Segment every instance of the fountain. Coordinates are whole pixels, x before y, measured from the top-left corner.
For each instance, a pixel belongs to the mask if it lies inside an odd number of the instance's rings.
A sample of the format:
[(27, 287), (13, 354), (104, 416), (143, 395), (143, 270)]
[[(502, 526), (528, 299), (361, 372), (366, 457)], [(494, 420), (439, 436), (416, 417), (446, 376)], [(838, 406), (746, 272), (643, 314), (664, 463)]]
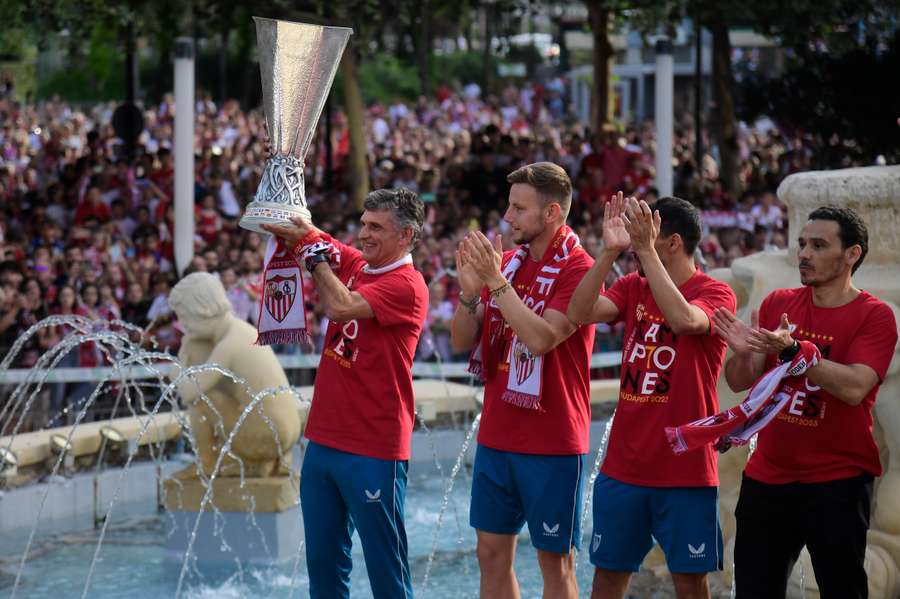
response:
[[(249, 589), (255, 586), (304, 592), (302, 530), (296, 502), (297, 473), (290, 470), (291, 455), (299, 458), (301, 447), (294, 447), (307, 406), (288, 383), (270, 350), (240, 343), (237, 361), (217, 357), (218, 364), (194, 364), (216, 350), (211, 341), (196, 359), (199, 337), (191, 338), (191, 316), (186, 317), (189, 338), (179, 358), (143, 349), (130, 337), (135, 331), (116, 323), (95, 323), (77, 318), (51, 318), (35, 326), (3, 360), (0, 381), (19, 383), (1, 409), (3, 459), (0, 527), (5, 531), (27, 530), (27, 536), (6, 535), (2, 551), (15, 552), (0, 561), (0, 589), (8, 572), (12, 597), (57, 588), (42, 563), (76, 549), (82, 553), (77, 577), (85, 580), (81, 596), (119, 595), (125, 589), (109, 590), (104, 566), (138, 547), (157, 547), (153, 558), (175, 559), (182, 567), (176, 584), (169, 573), (165, 587), (147, 593), (189, 596), (207, 587)], [(21, 433), (20, 429), (43, 385), (68, 379), (73, 373), (53, 368), (68, 351), (84, 342), (97, 343), (113, 367), (96, 371), (102, 378), (90, 396), (65, 410), (75, 414), (74, 426)], [(427, 430), (426, 422), (466, 420), (475, 415), (474, 389), (450, 382), (416, 381), (421, 430)], [(74, 329), (58, 347), (44, 354), (36, 368), (27, 372), (7, 370), (18, 350), (40, 327), (64, 325)], [(436, 440), (415, 435), (417, 456), (430, 444), (435, 465), (455, 454), (465, 433), (440, 430)], [(107, 394), (116, 399), (111, 420), (87, 422), (90, 409)], [(184, 435), (198, 457), (185, 467), (177, 448), (179, 436)], [(281, 505), (289, 520), (276, 526), (267, 509)], [(280, 564), (289, 560), (290, 573), (281, 569), (254, 569), (260, 564)], [(135, 520), (132, 502), (144, 501), (143, 517)], [(459, 453), (454, 475), (463, 469), (465, 452)], [(246, 354), (248, 349), (264, 355), (254, 363)], [(471, 548), (462, 548), (464, 572), (471, 569), (465, 558)], [(145, 395), (146, 385), (136, 383), (149, 378), (154, 391)], [(260, 381), (283, 384), (259, 390)], [(455, 510), (463, 496), (458, 492), (451, 499)], [(43, 571), (40, 577), (29, 579), (34, 566)], [(120, 576), (122, 585), (132, 585), (131, 575)], [(273, 487), (288, 490), (279, 496), (270, 492)], [(157, 506), (167, 509), (161, 517), (155, 515)], [(47, 423), (57, 423), (63, 414), (56, 414)], [(368, 585), (358, 580), (354, 586), (364, 590)], [(93, 525), (99, 532), (85, 534)], [(243, 325), (236, 333), (247, 336)]]
[[(183, 279), (173, 290), (169, 300), (186, 332), (178, 357), (143, 347), (147, 340), (142, 330), (122, 322), (94, 322), (78, 317), (50, 317), (31, 328), (0, 363), (0, 382), (17, 384), (0, 409), (0, 507), (0, 588), (10, 587), (10, 596), (72, 595), (80, 584), (82, 597), (143, 596), (303, 596), (307, 589), (301, 518), (296, 495), (304, 442), (298, 441), (313, 389), (290, 387), (278, 359), (269, 348), (254, 346), (255, 330), (231, 317), (221, 284), (208, 274), (196, 273)], [(440, 377), (415, 379), (417, 430), (413, 435), (406, 523), (414, 583), (418, 593), (438, 597), (476, 596), (479, 583), (474, 534), (468, 526), (469, 486), (466, 482), (480, 416), (476, 388), (444, 379), (445, 372), (465, 379), (464, 366), (416, 363), (414, 375)], [(38, 399), (45, 385), (86, 380), (97, 383), (90, 394), (38, 423), (42, 429), (23, 433)], [(65, 325), (71, 331), (60, 344), (46, 352), (31, 371), (9, 370), (21, 348), (42, 327)], [(58, 368), (63, 356), (83, 343), (94, 343), (110, 366), (91, 370)], [(523, 594), (538, 594), (543, 583), (525, 534), (516, 568)], [(370, 591), (357, 542), (351, 595), (363, 597)], [(617, 396), (617, 380), (592, 381), (592, 403), (607, 402)], [(608, 435), (609, 423), (602, 419), (592, 423), (592, 452), (596, 450), (595, 471), (604, 451), (596, 445)], [(577, 572), (582, 589), (589, 586), (593, 568), (583, 559)], [(616, 365), (618, 355), (595, 356), (593, 367)], [(98, 417), (97, 405), (112, 404), (108, 416)], [(456, 530), (443, 532), (449, 509)]]
[[(176, 364), (171, 368), (170, 379), (179, 380), (181, 368), (210, 363), (221, 366), (180, 382), (176, 390), (188, 413), (195, 440), (196, 464), (191, 464), (165, 481), (163, 505), (171, 512), (181, 531), (192, 530), (190, 538), (180, 534), (171, 535), (168, 550), (178, 561), (186, 553), (204, 562), (238, 557), (250, 563), (286, 560), (295, 555), (296, 539), (299, 534), (299, 478), (291, 469), (291, 450), (301, 433), (301, 416), (285, 375), (271, 347), (253, 345), (257, 335), (252, 326), (235, 318), (221, 282), (209, 273), (191, 273), (176, 285), (170, 295), (170, 304), (186, 330)], [(260, 537), (225, 550), (210, 529), (250, 516)], [(203, 514), (213, 495), (222, 518), (206, 522), (209, 529), (196, 536)]]
[[(140, 348), (138, 332), (122, 325), (52, 317), (34, 327), (29, 336), (42, 326), (68, 325), (72, 330), (59, 347), (42, 356), (37, 368), (26, 372), (7, 369), (16, 355), (5, 356), (0, 381), (18, 383), (2, 409), (2, 449), (0, 509), (0, 588), (11, 588), (9, 596), (72, 595), (73, 582), (83, 597), (109, 597), (131, 592), (141, 596), (304, 596), (307, 583), (302, 543), (302, 524), (295, 500), (273, 499), (258, 492), (268, 476), (283, 488), (296, 489), (296, 473), (280, 474), (282, 463), (298, 470), (303, 444), (294, 444), (308, 404), (300, 398), (312, 396), (309, 388), (290, 389), (278, 374), (264, 377), (265, 383), (285, 383), (264, 389), (244, 356), (235, 362), (218, 356), (213, 364), (194, 357), (197, 339), (191, 340), (191, 315), (186, 316), (189, 338), (178, 357)], [(478, 584), (474, 539), (468, 526), (468, 485), (458, 479), (470, 467), (479, 411), (474, 387), (444, 380), (416, 379), (418, 430), (414, 435), (407, 513), (411, 563), (417, 591), (440, 597), (475, 596)], [(75, 425), (21, 433), (21, 424), (44, 385), (72, 379), (77, 374), (54, 366), (69, 350), (84, 341), (97, 344), (113, 366), (90, 372), (98, 383), (90, 396), (48, 418), (48, 427), (72, 416)], [(538, 592), (542, 581), (525, 548), (518, 565), (524, 592)], [(369, 593), (363, 563), (353, 573), (353, 597)], [(268, 453), (261, 457), (242, 444), (246, 434), (258, 434)], [(105, 399), (114, 404), (110, 418), (91, 422), (94, 406)], [(596, 400), (614, 396), (615, 381), (594, 381)], [(586, 562), (578, 573), (583, 587), (588, 585), (592, 570)], [(448, 509), (455, 520), (454, 532), (441, 533)], [(293, 424), (285, 428), (276, 414), (282, 404), (292, 408), (280, 415)], [(605, 422), (595, 422), (592, 438), (599, 441)], [(287, 508), (277, 513), (264, 510), (280, 501)], [(236, 405), (222, 407), (226, 389)], [(213, 353), (216, 343), (209, 340), (203, 352)], [(431, 364), (415, 365), (433, 375)], [(184, 454), (185, 439), (194, 455)], [(273, 530), (278, 517), (288, 520)], [(173, 305), (181, 312), (176, 294)]]

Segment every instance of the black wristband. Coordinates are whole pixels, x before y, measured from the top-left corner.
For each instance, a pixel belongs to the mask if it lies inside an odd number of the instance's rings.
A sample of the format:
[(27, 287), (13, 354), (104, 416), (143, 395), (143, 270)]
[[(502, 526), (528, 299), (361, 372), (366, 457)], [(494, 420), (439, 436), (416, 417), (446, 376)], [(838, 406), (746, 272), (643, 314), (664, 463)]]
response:
[(314, 254), (310, 256), (305, 259), (305, 266), (308, 272), (313, 273), (319, 263), (325, 262), (325, 263), (329, 262), (329, 257), (326, 252), (321, 252), (323, 253)]
[(474, 312), (480, 302), (480, 296), (475, 294), (471, 300), (466, 300), (462, 292), (460, 292), (459, 296), (459, 301), (461, 305), (462, 305), (470, 311)]
[(795, 356), (799, 353), (801, 347), (799, 342), (795, 340), (793, 344), (789, 347), (781, 351), (778, 355), (779, 361), (783, 362), (787, 362), (793, 360)]

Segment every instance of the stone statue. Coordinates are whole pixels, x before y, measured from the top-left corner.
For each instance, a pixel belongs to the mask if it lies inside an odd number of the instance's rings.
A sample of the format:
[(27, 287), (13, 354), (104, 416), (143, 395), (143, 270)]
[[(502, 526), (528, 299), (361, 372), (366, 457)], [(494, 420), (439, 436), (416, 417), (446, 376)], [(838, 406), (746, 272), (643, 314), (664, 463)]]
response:
[[(185, 366), (216, 364), (245, 379), (254, 393), (288, 384), (286, 376), (271, 347), (255, 346), (257, 332), (250, 324), (239, 320), (234, 316), (223, 286), (217, 278), (205, 272), (197, 272), (187, 276), (171, 290), (169, 303), (186, 331), (178, 357)], [(245, 477), (288, 476), (290, 469), (291, 451), (301, 432), (301, 419), (297, 402), (291, 392), (283, 391), (264, 398), (243, 422), (232, 443), (231, 451), (243, 464)], [(178, 385), (178, 393), (189, 414), (196, 445), (197, 463), (207, 476), (211, 473), (223, 444), (233, 429), (238, 418), (252, 399), (245, 388), (218, 372), (204, 372), (193, 379), (185, 379)], [(239, 476), (239, 464), (227, 455), (223, 460), (219, 476)], [(197, 476), (192, 467), (176, 475), (181, 478)], [(200, 394), (205, 394), (209, 401), (204, 401)], [(179, 371), (176, 366), (173, 378)]]
[[(739, 304), (738, 316), (749, 322), (750, 309), (759, 306), (763, 298), (776, 288), (799, 286), (796, 234), (805, 223), (810, 212), (821, 205), (834, 205), (851, 208), (863, 218), (869, 230), (869, 253), (862, 267), (854, 276), (855, 285), (870, 292), (891, 305), (896, 317), (900, 317), (900, 217), (900, 166), (860, 168), (795, 174), (784, 180), (778, 190), (778, 197), (788, 207), (790, 246), (788, 250), (759, 253), (735, 261), (731, 268), (712, 271), (712, 275), (730, 284), (735, 290)], [(875, 436), (881, 452), (884, 475), (875, 481), (874, 502), (865, 563), (869, 581), (869, 598), (874, 599), (895, 599), (900, 596), (900, 502), (900, 357), (895, 356), (875, 405)], [(732, 575), (735, 522), (733, 514), (737, 501), (741, 477), (748, 453), (747, 448), (733, 448), (721, 456), (719, 463), (722, 524), (726, 545), (726, 577)], [(791, 578), (787, 595), (793, 598), (819, 596), (808, 552), (804, 550)], [(722, 410), (734, 406), (744, 397), (729, 391), (723, 375), (719, 382), (718, 391)]]

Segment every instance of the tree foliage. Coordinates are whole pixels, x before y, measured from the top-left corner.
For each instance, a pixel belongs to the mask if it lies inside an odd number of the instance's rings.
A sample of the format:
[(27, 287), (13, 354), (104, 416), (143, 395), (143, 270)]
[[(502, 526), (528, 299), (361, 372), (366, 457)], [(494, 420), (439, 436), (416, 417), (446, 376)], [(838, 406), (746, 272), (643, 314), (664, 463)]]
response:
[(770, 0), (762, 0), (753, 4), (753, 22), (756, 30), (777, 40), (787, 51), (786, 68), (783, 74), (773, 79), (766, 79), (754, 73), (745, 78), (740, 88), (740, 116), (747, 121), (763, 115), (769, 116), (784, 129), (812, 136), (817, 142), (816, 167), (830, 168), (860, 164), (871, 164), (879, 154), (892, 161), (900, 160), (900, 129), (896, 126), (900, 111), (900, 33), (898, 27), (900, 0), (801, 0), (787, 4)]
[[(124, 26), (133, 21), (155, 58), (142, 66), (141, 82), (147, 98), (155, 99), (171, 89), (174, 39), (184, 34), (206, 41), (198, 51), (198, 82), (219, 97), (239, 97), (246, 106), (258, 101), (258, 72), (255, 68), (255, 34), (250, 15), (346, 25), (354, 29), (352, 45), (364, 101), (386, 101), (397, 95), (409, 98), (432, 91), (436, 82), (479, 80), (492, 87), (495, 62), (490, 42), (516, 32), (522, 18), (566, 4), (565, 0), (258, 0), (249, 6), (227, 0), (0, 0), (0, 61), (23, 59), (31, 43), (41, 48), (50, 37), (47, 32), (65, 32), (62, 48), (71, 66), (43, 86), (44, 93), (79, 90), (96, 98), (123, 97)], [(599, 51), (593, 58), (600, 80), (612, 54), (607, 35), (625, 25), (646, 35), (670, 31), (686, 16), (700, 21), (724, 45), (730, 27), (747, 27), (774, 39), (788, 51), (784, 75), (768, 82), (754, 73), (743, 73), (740, 86), (734, 89), (729, 47), (718, 47), (712, 126), (721, 147), (733, 145), (737, 120), (767, 114), (785, 128), (809, 132), (821, 139), (830, 165), (848, 156), (867, 161), (879, 153), (896, 157), (898, 101), (897, 34), (900, 0), (700, 0), (584, 0), (594, 22), (604, 30), (594, 32)], [(467, 39), (470, 52), (451, 57), (435, 52), (434, 39)], [(597, 96), (607, 98), (608, 77), (597, 82)], [(482, 16), (488, 15), (487, 39), (482, 37)], [(601, 108), (596, 127), (605, 120), (606, 111)], [(848, 144), (830, 145), (832, 139), (847, 140)], [(488, 50), (470, 51), (475, 43)]]
[[(713, 133), (718, 142), (726, 187), (737, 192), (738, 181), (728, 163), (736, 163), (736, 118), (751, 120), (762, 115), (770, 116), (781, 128), (807, 133), (819, 140), (818, 167), (843, 166), (851, 161), (870, 163), (877, 154), (898, 157), (898, 129), (895, 121), (900, 112), (898, 88), (897, 35), (900, 0), (799, 0), (788, 2), (781, 0), (678, 0), (683, 14), (698, 20), (714, 34), (714, 78)], [(776, 41), (787, 53), (786, 69), (783, 76), (767, 81), (756, 73), (745, 73), (739, 86), (735, 86), (726, 31), (736, 27), (747, 27)]]
[(805, 56), (803, 60), (793, 59), (782, 76), (770, 80), (754, 77), (747, 78), (741, 88), (742, 117), (748, 121), (770, 114), (780, 126), (792, 132), (812, 136), (818, 148), (815, 158), (816, 166), (820, 168), (847, 166), (854, 164), (871, 164), (879, 155), (896, 164), (900, 159), (900, 127), (896, 127), (900, 109), (900, 85), (893, 74), (900, 73), (900, 33), (896, 33), (884, 48), (858, 47), (843, 53), (816, 52)]

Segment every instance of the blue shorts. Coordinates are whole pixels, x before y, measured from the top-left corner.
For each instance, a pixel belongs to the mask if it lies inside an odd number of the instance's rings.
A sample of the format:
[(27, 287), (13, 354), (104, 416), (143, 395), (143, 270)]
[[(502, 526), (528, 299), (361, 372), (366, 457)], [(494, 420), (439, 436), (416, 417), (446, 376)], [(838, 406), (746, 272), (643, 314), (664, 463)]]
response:
[(703, 573), (723, 569), (723, 539), (719, 524), (718, 487), (682, 487), (668, 488), (636, 486), (599, 474), (593, 490), (593, 530), (590, 549), (590, 560), (596, 567), (608, 570), (637, 572), (654, 542), (658, 542), (666, 557), (668, 569), (676, 573)]
[(470, 525), (478, 530), (498, 534), (518, 534), (527, 521), (533, 547), (541, 550), (568, 555), (573, 546), (578, 548), (580, 539), (580, 508), (583, 496), (584, 455), (569, 455), (565, 456), (524, 454), (495, 450), (478, 444), (474, 464), (470, 516)]
[(301, 506), (303, 514), (307, 563), (311, 599), (346, 599), (350, 594), (351, 550), (351, 537), (354, 527), (359, 532), (373, 597), (377, 599), (409, 599), (414, 597), (407, 556), (407, 539), (404, 524), (403, 513), (407, 474), (407, 462), (385, 460), (357, 455), (309, 442), (302, 465), (300, 485)]

